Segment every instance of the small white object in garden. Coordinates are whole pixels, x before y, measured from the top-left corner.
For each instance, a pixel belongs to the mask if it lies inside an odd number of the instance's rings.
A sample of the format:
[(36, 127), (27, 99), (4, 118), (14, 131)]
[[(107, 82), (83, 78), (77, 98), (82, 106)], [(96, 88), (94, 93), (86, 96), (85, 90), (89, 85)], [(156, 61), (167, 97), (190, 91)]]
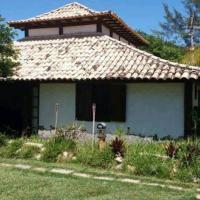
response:
[(32, 167), (29, 165), (18, 164), (14, 166), (17, 168), (22, 169), (30, 169)]
[(119, 162), (117, 163), (122, 163), (123, 161), (123, 160), (122, 156), (117, 156), (115, 159), (115, 161)]
[(69, 174), (73, 173), (73, 170), (57, 169), (53, 169), (49, 172), (61, 174)]

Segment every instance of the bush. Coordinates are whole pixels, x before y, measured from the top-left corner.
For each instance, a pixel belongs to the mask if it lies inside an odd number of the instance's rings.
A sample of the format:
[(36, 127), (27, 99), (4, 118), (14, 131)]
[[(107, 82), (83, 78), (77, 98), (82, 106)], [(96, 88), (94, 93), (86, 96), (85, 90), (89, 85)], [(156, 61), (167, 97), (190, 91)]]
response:
[(95, 144), (93, 148), (91, 143), (86, 143), (84, 144), (83, 144), (78, 147), (77, 156), (77, 162), (79, 162), (79, 163), (93, 167), (108, 168), (112, 166), (114, 155), (112, 152), (110, 147), (108, 146), (107, 146), (102, 150), (100, 151), (98, 147), (98, 144)]
[(177, 158), (177, 155), (179, 150), (179, 146), (177, 146), (175, 142), (170, 141), (170, 143), (165, 145), (165, 151), (167, 156), (171, 158)]
[(40, 148), (35, 146), (23, 146), (21, 150), (19, 151), (18, 156), (21, 158), (27, 159), (32, 158), (38, 154), (39, 152), (40, 154)]
[[(151, 149), (150, 148), (150, 144), (134, 144), (128, 146), (127, 152), (125, 156), (125, 166), (131, 165), (134, 169), (133, 173), (137, 175), (154, 176), (156, 176), (162, 178), (170, 177), (172, 175), (170, 175), (173, 171), (173, 163), (166, 159), (167, 158), (157, 156), (157, 154), (154, 154), (159, 152), (154, 152), (153, 146), (155, 144), (151, 143), (152, 147), (152, 149)], [(152, 151), (147, 151), (150, 149), (150, 150)]]
[(1, 153), (2, 158), (3, 157), (10, 158), (17, 158), (18, 156), (18, 152), (21, 148), (23, 144), (23, 140), (21, 139), (16, 139), (14, 140), (6, 146), (3, 149)]
[(69, 139), (64, 139), (66, 138), (59, 136), (57, 136), (50, 139), (49, 140), (45, 145), (45, 151), (43, 152), (42, 159), (45, 161), (49, 161), (53, 162), (57, 161), (57, 159), (58, 155), (65, 151), (71, 150), (69, 151), (74, 151), (76, 147), (76, 143), (73, 140)]
[(77, 140), (79, 136), (84, 130), (85, 129), (81, 128), (83, 127), (77, 124), (73, 123), (63, 128), (58, 128), (56, 133), (58, 136), (65, 137), (67, 139), (73, 140)]
[(0, 147), (5, 146), (7, 141), (7, 137), (4, 135), (6, 134), (0, 133)]

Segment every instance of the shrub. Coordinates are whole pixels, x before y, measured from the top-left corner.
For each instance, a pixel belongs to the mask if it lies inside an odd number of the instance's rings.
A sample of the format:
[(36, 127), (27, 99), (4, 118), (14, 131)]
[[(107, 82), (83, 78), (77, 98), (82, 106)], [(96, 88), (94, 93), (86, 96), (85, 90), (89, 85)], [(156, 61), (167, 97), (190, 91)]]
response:
[(21, 148), (23, 144), (23, 140), (21, 139), (16, 139), (14, 140), (5, 147), (1, 153), (1, 156), (8, 158), (16, 158), (18, 156), (18, 152)]
[(58, 155), (65, 151), (72, 150), (70, 151), (74, 151), (76, 147), (76, 143), (73, 140), (69, 139), (64, 139), (66, 138), (59, 136), (57, 136), (50, 139), (49, 140), (45, 145), (45, 151), (43, 152), (42, 159), (45, 161), (50, 161), (54, 162), (58, 160), (57, 159)]
[(165, 147), (166, 155), (171, 158), (177, 158), (177, 156), (179, 148), (176, 144), (177, 143), (175, 143), (171, 141), (170, 143), (165, 145)]
[(0, 133), (0, 147), (5, 146), (7, 141), (6, 142), (7, 138), (5, 135), (6, 134)]
[(85, 144), (81, 144), (78, 148), (77, 155), (77, 162), (79, 162), (85, 165), (87, 165), (93, 167), (108, 168), (112, 166), (114, 155), (112, 152), (110, 147), (108, 146), (107, 146), (102, 150), (100, 151), (97, 144), (93, 145), (95, 146), (93, 148), (91, 143), (83, 143)]
[(116, 156), (117, 154), (122, 156), (123, 158), (126, 150), (126, 149), (124, 140), (120, 139), (117, 137), (111, 142), (110, 146), (112, 151)]
[(21, 150), (20, 150), (18, 154), (20, 158), (22, 158), (26, 159), (33, 158), (36, 154), (40, 153), (40, 148), (35, 146), (23, 146)]
[(141, 143), (142, 144), (135, 144), (129, 145), (128, 149), (127, 147), (127, 152), (125, 156), (125, 166), (131, 165), (130, 166), (134, 167), (135, 170), (132, 172), (137, 175), (154, 176), (161, 177), (159, 178), (164, 178), (168, 177), (169, 178), (173, 168), (173, 163), (161, 156), (162, 157), (157, 156), (156, 152), (154, 152), (154, 149), (150, 149), (150, 145), (151, 145), (155, 148), (153, 143), (149, 144), (145, 144)]
[(58, 136), (65, 137), (67, 139), (74, 140), (78, 139), (78, 138), (81, 132), (82, 133), (84, 131), (82, 127), (83, 126), (81, 126), (77, 124), (73, 123), (71, 124), (66, 127), (62, 128), (58, 128), (56, 133)]

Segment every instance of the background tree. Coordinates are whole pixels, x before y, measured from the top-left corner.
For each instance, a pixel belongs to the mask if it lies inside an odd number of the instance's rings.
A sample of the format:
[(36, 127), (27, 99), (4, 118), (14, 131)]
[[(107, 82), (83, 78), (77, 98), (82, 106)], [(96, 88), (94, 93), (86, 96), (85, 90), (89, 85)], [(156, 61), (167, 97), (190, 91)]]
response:
[(18, 64), (15, 61), (16, 57), (17, 59), (17, 53), (15, 49), (14, 51), (13, 45), (13, 41), (15, 34), (11, 28), (5, 23), (4, 19), (3, 19), (0, 14), (0, 77), (8, 77), (6, 76), (12, 75), (13, 67), (14, 67)]
[(187, 64), (189, 65), (200, 66), (200, 46), (196, 46), (194, 50), (192, 51), (187, 51), (187, 53), (186, 53), (181, 61), (181, 63)]
[(185, 53), (185, 49), (184, 48), (174, 44), (173, 42), (168, 42), (164, 41), (161, 37), (154, 35), (147, 34), (143, 32), (140, 32), (141, 35), (148, 41), (149, 41), (149, 45), (140, 47), (140, 49), (148, 52), (163, 59), (169, 60), (175, 62), (179, 62), (182, 60)]
[(198, 44), (200, 41), (200, 0), (182, 0), (182, 2), (184, 6), (186, 12), (182, 13), (175, 9), (171, 11), (166, 3), (165, 5), (164, 3), (164, 9), (165, 13), (164, 17), (166, 22), (160, 23), (162, 30), (160, 33), (168, 39), (173, 40), (179, 43), (180, 42), (184, 42), (185, 45), (191, 49), (193, 49), (195, 44)]

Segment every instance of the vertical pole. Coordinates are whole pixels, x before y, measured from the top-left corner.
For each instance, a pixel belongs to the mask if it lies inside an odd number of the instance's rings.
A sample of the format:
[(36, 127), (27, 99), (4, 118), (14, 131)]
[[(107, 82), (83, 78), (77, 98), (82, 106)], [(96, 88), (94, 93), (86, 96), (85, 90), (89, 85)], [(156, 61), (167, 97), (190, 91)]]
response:
[(55, 112), (56, 116), (55, 119), (55, 134), (57, 131), (58, 119), (59, 105), (60, 104), (56, 103), (55, 108)]
[(92, 141), (92, 151), (94, 149), (95, 135), (95, 124), (96, 110), (96, 105), (94, 102), (92, 105), (93, 119), (93, 125), (92, 132), (93, 136)]

